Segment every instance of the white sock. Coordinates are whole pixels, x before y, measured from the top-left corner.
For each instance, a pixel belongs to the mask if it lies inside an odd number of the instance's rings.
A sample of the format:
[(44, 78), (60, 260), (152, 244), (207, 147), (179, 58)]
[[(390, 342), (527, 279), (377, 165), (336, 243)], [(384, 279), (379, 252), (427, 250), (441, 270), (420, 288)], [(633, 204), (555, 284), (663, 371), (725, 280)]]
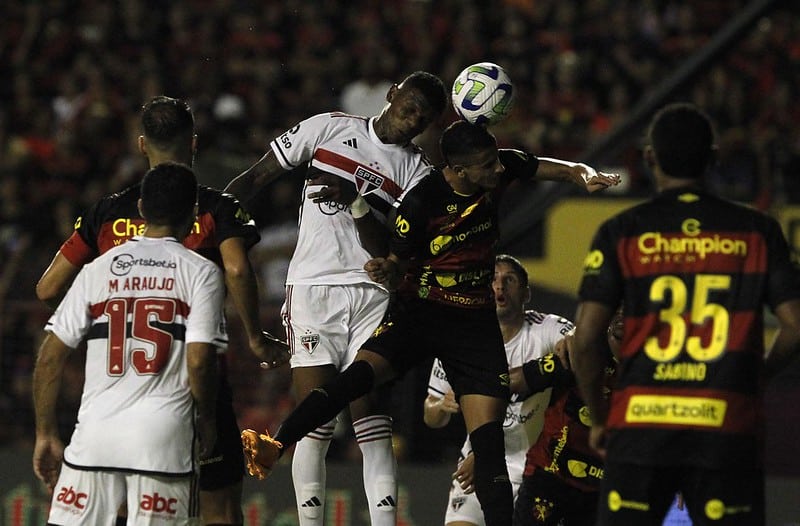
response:
[(296, 444), (292, 462), (292, 475), (300, 526), (323, 526), (326, 494), (326, 467), (325, 460), (336, 423), (335, 419), (308, 434)]
[(363, 472), (365, 491), (368, 500), (370, 517), (372, 526), (395, 526), (397, 511), (397, 492), (396, 473), (397, 467), (392, 445), (392, 418), (385, 415), (372, 415), (353, 422), (353, 427), (357, 441), (363, 456)]

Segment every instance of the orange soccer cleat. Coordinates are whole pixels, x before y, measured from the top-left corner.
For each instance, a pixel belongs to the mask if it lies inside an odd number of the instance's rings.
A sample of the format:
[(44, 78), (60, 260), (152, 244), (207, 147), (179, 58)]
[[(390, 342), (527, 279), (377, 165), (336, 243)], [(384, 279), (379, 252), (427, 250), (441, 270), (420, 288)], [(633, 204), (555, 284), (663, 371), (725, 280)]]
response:
[(244, 429), (241, 434), (241, 438), (248, 471), (250, 475), (262, 480), (269, 475), (273, 466), (280, 456), (283, 445), (269, 436), (268, 432), (261, 434), (251, 429)]

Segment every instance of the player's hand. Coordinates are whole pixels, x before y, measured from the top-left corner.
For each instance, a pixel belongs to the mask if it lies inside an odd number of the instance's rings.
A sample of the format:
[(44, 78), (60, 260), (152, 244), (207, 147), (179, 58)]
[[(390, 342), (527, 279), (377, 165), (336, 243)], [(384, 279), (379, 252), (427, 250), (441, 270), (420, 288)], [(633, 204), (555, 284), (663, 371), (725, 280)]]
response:
[(320, 185), (322, 188), (314, 192), (309, 193), (307, 197), (315, 203), (335, 202), (341, 204), (348, 205), (354, 201), (358, 194), (354, 184), (335, 175), (327, 173), (320, 172), (312, 177), (308, 178), (308, 184), (312, 186)]
[(217, 439), (217, 428), (215, 419), (199, 417), (198, 420), (199, 447), (199, 456), (201, 460), (211, 457), (214, 451)]
[(522, 366), (509, 369), (509, 388), (511, 393), (520, 395), (527, 394), (530, 390), (524, 375)]
[(431, 407), (435, 408), (444, 413), (455, 414), (460, 412), (460, 407), (455, 397), (455, 393), (451, 390), (446, 393), (444, 397), (440, 398), (435, 401), (431, 403)]
[(452, 475), (452, 479), (455, 480), (466, 494), (473, 493), (474, 491), (474, 454), (470, 453), (458, 466), (457, 470)]
[(52, 493), (58, 478), (63, 458), (64, 445), (58, 437), (54, 436), (37, 436), (35, 443), (33, 458), (33, 467), (36, 477), (44, 483), (47, 488), (48, 492)]
[(590, 432), (589, 444), (599, 455), (604, 460), (606, 456), (606, 429), (604, 425), (592, 425)]
[(390, 258), (378, 258), (372, 259), (365, 263), (364, 268), (367, 272), (370, 279), (386, 287), (387, 289), (392, 290), (397, 286), (399, 279), (397, 263)]
[(572, 342), (574, 338), (574, 333), (567, 335), (556, 343), (554, 353), (561, 363), (565, 370), (571, 370), (571, 366), (569, 352), (572, 346)]
[(272, 335), (266, 331), (262, 331), (259, 335), (250, 340), (250, 346), (253, 353), (261, 360), (260, 367), (264, 369), (274, 369), (282, 366), (288, 363), (291, 357), (290, 349), (286, 342)]
[(617, 174), (598, 172), (593, 168), (583, 163), (578, 163), (573, 168), (573, 175), (578, 185), (585, 187), (587, 191), (591, 193), (596, 191), (603, 190), (609, 187), (618, 185), (621, 181), (621, 176)]

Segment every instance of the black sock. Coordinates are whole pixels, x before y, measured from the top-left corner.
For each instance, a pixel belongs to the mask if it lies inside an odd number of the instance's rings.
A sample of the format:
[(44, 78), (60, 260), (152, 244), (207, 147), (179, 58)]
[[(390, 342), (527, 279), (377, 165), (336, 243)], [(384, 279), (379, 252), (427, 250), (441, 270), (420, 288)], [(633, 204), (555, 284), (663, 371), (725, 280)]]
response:
[(371, 365), (364, 360), (357, 360), (343, 372), (321, 387), (315, 389), (295, 408), (281, 425), (274, 438), (284, 445), (284, 450), (298, 441), (311, 431), (331, 420), (352, 401), (368, 393), (372, 390), (374, 382), (374, 373)]
[(502, 424), (497, 421), (487, 423), (470, 433), (470, 440), (475, 458), (475, 490), (482, 508), (487, 526), (509, 526), (512, 520), (513, 510), (513, 496), (506, 465)]

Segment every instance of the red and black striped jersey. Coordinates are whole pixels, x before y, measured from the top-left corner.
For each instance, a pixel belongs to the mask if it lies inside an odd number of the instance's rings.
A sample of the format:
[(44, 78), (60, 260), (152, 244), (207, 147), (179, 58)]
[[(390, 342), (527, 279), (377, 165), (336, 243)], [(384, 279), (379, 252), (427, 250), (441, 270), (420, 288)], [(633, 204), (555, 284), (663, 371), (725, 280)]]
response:
[[(76, 221), (73, 235), (64, 242), (60, 249), (61, 253), (73, 264), (80, 267), (110, 249), (123, 243), (135, 235), (141, 235), (144, 228), (144, 221), (139, 214), (137, 205), (140, 193), (140, 185), (136, 184), (116, 193), (104, 196)], [(248, 248), (258, 242), (259, 235), (254, 223), (235, 197), (208, 186), (200, 185), (198, 199), (198, 216), (189, 235), (183, 241), (184, 245), (222, 267), (219, 245), (224, 240), (235, 237), (243, 237)]]
[(599, 228), (584, 264), (584, 274), (579, 293), (581, 301), (596, 301), (614, 308), (624, 303), (625, 325), (617, 384), (612, 396), (607, 426), (610, 432), (609, 453), (618, 461), (649, 465), (729, 466), (731, 457), (751, 462), (760, 460), (761, 378), (764, 350), (764, 305), (773, 309), (784, 301), (800, 297), (800, 275), (791, 260), (788, 245), (777, 221), (760, 212), (716, 197), (702, 190), (682, 188), (667, 191), (610, 219)]
[(480, 191), (468, 196), (456, 193), (445, 179), (442, 170), (435, 169), (407, 194), (399, 205), (390, 250), (398, 256), (410, 261), (410, 267), (398, 290), (401, 294), (413, 296), (453, 306), (468, 308), (494, 308), (491, 282), (494, 272), (495, 251), (499, 236), (497, 206), (502, 194), (512, 181), (524, 177), (533, 177), (538, 167), (538, 158), (516, 150), (498, 150), (499, 159), (505, 167), (497, 187), (490, 191)]
[(591, 426), (588, 410), (573, 382), (571, 387), (567, 388), (554, 389), (550, 404), (545, 411), (543, 428), (537, 440), (527, 452), (524, 475), (529, 476), (538, 470), (544, 470), (562, 479), (565, 483), (585, 491), (597, 491), (603, 475), (603, 461), (589, 445), (589, 433)]

